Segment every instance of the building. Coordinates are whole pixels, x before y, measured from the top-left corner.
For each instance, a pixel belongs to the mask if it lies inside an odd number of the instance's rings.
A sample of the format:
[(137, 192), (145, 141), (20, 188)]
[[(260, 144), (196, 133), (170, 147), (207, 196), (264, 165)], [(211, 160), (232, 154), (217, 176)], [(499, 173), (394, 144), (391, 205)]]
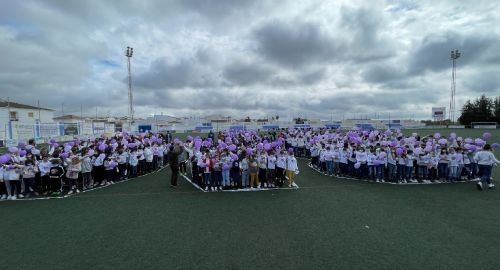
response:
[(42, 122), (53, 122), (54, 110), (40, 107), (23, 104), (2, 99), (0, 99), (0, 124), (4, 125), (10, 121), (16, 121), (25, 124), (35, 124), (37, 121)]

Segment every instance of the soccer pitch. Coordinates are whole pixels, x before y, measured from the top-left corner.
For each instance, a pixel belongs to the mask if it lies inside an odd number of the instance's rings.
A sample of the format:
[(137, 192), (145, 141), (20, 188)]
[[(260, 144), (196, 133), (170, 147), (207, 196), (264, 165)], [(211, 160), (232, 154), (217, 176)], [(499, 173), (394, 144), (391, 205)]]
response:
[[(308, 168), (306, 160), (299, 160), (300, 173), (296, 180), (301, 189), (258, 192), (201, 192), (180, 177), (180, 189), (169, 188), (169, 169), (126, 182), (63, 199), (28, 201), (6, 201), (0, 203), (2, 237), (0, 243), (2, 269), (136, 269), (499, 269), (500, 225), (500, 194), (498, 190), (477, 191), (473, 183), (422, 185), (387, 185), (326, 177)], [(483, 130), (439, 130), (445, 136), (454, 131), (459, 136), (481, 137)], [(500, 131), (491, 129), (493, 136), (490, 142), (500, 142)], [(434, 134), (435, 130), (410, 131), (406, 133)], [(494, 180), (500, 179), (500, 168), (494, 168)], [(500, 158), (500, 150), (494, 153)]]

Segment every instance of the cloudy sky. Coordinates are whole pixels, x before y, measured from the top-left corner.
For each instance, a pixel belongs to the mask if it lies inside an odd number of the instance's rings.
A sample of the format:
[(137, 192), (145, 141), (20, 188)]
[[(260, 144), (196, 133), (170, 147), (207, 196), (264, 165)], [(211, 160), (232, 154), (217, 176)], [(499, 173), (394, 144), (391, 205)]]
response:
[(35, 105), (39, 99), (42, 106), (60, 110), (63, 102), (65, 113), (80, 113), (81, 105), (85, 115), (103, 114), (126, 115), (127, 109), (126, 58), (123, 53), (127, 45), (133, 47), (132, 69), (135, 112), (140, 116), (162, 113), (179, 116), (217, 114), (237, 116), (263, 116), (267, 115), (320, 117), (324, 119), (357, 116), (400, 117), (429, 118), (432, 106), (449, 106), (451, 70), (450, 50), (459, 49), (463, 56), (458, 60), (457, 109), (465, 100), (483, 94), (491, 96), (500, 94), (500, 11), (497, 1), (408, 1), (328, 1), (210, 0), (148, 1), (138, 0), (102, 1), (38, 1), (1, 1), (0, 18), (0, 97)]

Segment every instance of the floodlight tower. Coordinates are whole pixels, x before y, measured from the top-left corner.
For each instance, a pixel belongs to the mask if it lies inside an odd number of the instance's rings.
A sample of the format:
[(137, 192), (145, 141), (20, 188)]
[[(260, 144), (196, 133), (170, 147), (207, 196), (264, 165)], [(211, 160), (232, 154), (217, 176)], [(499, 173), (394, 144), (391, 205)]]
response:
[(133, 107), (133, 98), (132, 89), (131, 68), (131, 64), (130, 60), (133, 55), (133, 48), (127, 46), (126, 53), (125, 51), (125, 55), (127, 58), (128, 78), (128, 97), (129, 101), (128, 112), (128, 119), (130, 131), (132, 131), (133, 117), (134, 112)]
[(452, 49), (451, 53), (452, 65), (452, 71), (451, 92), (450, 104), (449, 113), (449, 118), (452, 124), (455, 120), (455, 102), (456, 82), (456, 60), (460, 57), (461, 53), (457, 50), (453, 51)]

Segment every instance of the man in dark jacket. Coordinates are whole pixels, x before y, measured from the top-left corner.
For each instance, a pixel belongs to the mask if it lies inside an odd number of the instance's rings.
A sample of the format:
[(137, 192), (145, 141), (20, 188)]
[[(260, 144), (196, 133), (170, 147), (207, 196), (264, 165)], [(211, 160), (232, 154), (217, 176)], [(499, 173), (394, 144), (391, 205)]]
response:
[(181, 154), (183, 150), (179, 145), (174, 145), (176, 146), (170, 146), (169, 150), (167, 154), (167, 158), (172, 172), (171, 179), (171, 186), (173, 187), (177, 187), (177, 181), (179, 170), (179, 163), (178, 158), (180, 154)]

